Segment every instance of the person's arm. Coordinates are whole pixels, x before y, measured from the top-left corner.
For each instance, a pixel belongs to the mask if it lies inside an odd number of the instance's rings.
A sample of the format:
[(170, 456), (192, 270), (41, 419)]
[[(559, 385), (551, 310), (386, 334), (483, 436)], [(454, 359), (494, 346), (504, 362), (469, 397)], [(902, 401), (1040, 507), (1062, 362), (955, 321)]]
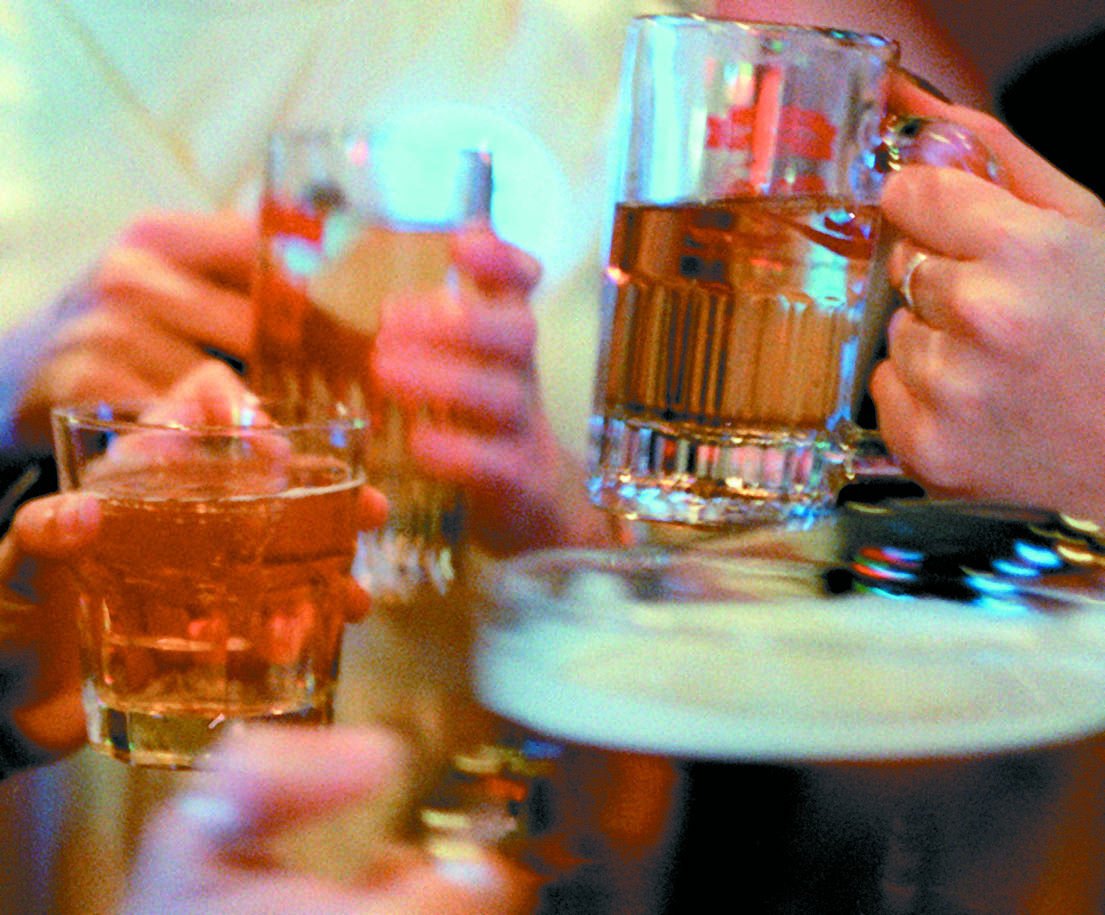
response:
[(49, 450), (49, 408), (55, 404), (89, 399), (144, 399), (163, 394), (173, 383), (216, 353), (243, 360), (251, 347), (253, 320), (248, 291), (256, 258), (257, 238), (254, 222), (230, 212), (218, 214), (154, 213), (136, 218), (81, 281), (31, 319), (0, 338), (0, 446)]

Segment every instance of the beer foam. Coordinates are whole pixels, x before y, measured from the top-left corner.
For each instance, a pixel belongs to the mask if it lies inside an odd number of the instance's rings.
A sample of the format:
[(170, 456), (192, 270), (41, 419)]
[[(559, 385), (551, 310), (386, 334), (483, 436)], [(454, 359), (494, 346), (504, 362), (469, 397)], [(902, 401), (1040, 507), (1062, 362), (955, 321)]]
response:
[(586, 743), (682, 757), (751, 760), (903, 759), (985, 753), (1074, 739), (1105, 729), (1105, 611), (1097, 604), (1073, 605), (1056, 614), (989, 615), (980, 608), (936, 599), (900, 599), (860, 594), (831, 598), (774, 594), (753, 602), (650, 604), (612, 593), (607, 583), (595, 591), (596, 601), (545, 606), (550, 612), (523, 613), (512, 627), (488, 629), (477, 661), (478, 683), (484, 702), (497, 712), (547, 734)]

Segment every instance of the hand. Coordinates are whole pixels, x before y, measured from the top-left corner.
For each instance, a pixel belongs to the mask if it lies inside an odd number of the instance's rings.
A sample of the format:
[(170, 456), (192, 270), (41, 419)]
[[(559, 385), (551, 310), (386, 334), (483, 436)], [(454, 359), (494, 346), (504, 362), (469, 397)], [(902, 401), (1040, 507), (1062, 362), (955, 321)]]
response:
[(928, 255), (911, 275), (910, 292), (916, 308), (895, 313), (889, 329), (889, 359), (877, 368), (871, 385), (883, 436), (908, 472), (935, 494), (1036, 504), (1105, 522), (1105, 480), (1098, 471), (1097, 456), (1105, 446), (1105, 400), (1100, 383), (1105, 377), (1105, 210), (1095, 197), (1047, 164), (990, 117), (935, 101), (912, 87), (898, 86), (895, 97), (910, 111), (955, 120), (979, 134), (1006, 169), (1009, 191), (957, 170), (913, 165), (887, 181), (882, 204), (884, 216), (905, 235), (890, 260), (891, 281), (900, 284), (908, 262), (918, 250)]
[[(261, 401), (230, 368), (220, 361), (208, 360), (179, 380), (142, 415), (143, 420), (161, 423), (200, 424), (204, 423), (223, 424), (237, 422), (236, 418), (245, 414), (256, 415), (258, 427), (262, 428), (271, 421), (261, 413)], [(358, 529), (367, 531), (380, 527), (386, 519), (388, 511), (387, 500), (377, 488), (368, 485), (361, 487), (357, 509)], [(370, 609), (370, 597), (350, 573), (343, 583), (345, 619), (354, 622), (364, 617)], [(120, 447), (125, 451), (132, 448), (165, 447), (165, 443), (154, 432), (149, 441), (139, 435), (116, 441), (114, 454), (120, 456)], [(175, 436), (170, 442), (180, 444)]]
[[(84, 714), (81, 702), (76, 609), (79, 596), (68, 568), (94, 547), (101, 520), (100, 504), (93, 494), (77, 491), (44, 497), (24, 504), (14, 516), (10, 530), (0, 543), (0, 680), (4, 685), (0, 713), (8, 714), (20, 737), (27, 743), (25, 756), (38, 760), (47, 760), (78, 748), (85, 738)], [(157, 419), (222, 418), (257, 400), (227, 366), (212, 360), (180, 380), (155, 407)], [(383, 523), (387, 510), (386, 500), (376, 489), (363, 487), (358, 508), (360, 529), (371, 529)], [(346, 619), (357, 620), (369, 610), (369, 597), (350, 575), (344, 583)]]
[(535, 360), (537, 325), (527, 298), (539, 279), (539, 267), (531, 257), (503, 242), (484, 228), (462, 233), (454, 245), (454, 261), (461, 279), (456, 290), (442, 290), (435, 294), (397, 297), (385, 308), (373, 358), (374, 375), (379, 388), (416, 417), (410, 436), (411, 456), (427, 474), (465, 487), (469, 500), (469, 515), (474, 539), (495, 553), (568, 543), (580, 545), (610, 543), (616, 537), (609, 517), (586, 499), (583, 470), (558, 443), (542, 406)]
[(462, 861), (435, 861), (413, 846), (394, 846), (366, 865), (360, 879), (345, 883), (279, 865), (268, 841), (306, 821), (337, 814), (376, 795), (401, 773), (406, 758), (404, 749), (390, 733), (366, 728), (307, 729), (269, 726), (245, 729), (232, 734), (215, 753), (201, 781), (154, 817), (146, 831), (124, 909), (126, 915), (170, 915), (195, 912), (222, 913), (385, 913), (391, 915), (531, 912), (533, 883), (499, 859), (474, 853)]
[(81, 703), (74, 588), (65, 566), (80, 555), (95, 538), (101, 520), (98, 500), (86, 493), (65, 493), (27, 502), (14, 516), (10, 530), (0, 543), (0, 672), (5, 683), (5, 695), (0, 696), (0, 709), (5, 710), (20, 736), (28, 742), (26, 755), (41, 762), (77, 749), (85, 740), (85, 719)]
[(216, 215), (157, 213), (140, 218), (125, 230), (87, 277), (37, 320), (34, 340), (17, 338), (28, 352), (4, 354), (15, 370), (16, 403), (10, 405), (17, 439), (26, 446), (45, 447), (49, 444), (49, 407), (93, 398), (106, 400), (147, 399), (163, 394), (178, 379), (210, 357), (212, 349), (243, 360), (251, 345), (253, 319), (248, 292), (258, 244), (255, 226), (247, 218), (228, 212)]

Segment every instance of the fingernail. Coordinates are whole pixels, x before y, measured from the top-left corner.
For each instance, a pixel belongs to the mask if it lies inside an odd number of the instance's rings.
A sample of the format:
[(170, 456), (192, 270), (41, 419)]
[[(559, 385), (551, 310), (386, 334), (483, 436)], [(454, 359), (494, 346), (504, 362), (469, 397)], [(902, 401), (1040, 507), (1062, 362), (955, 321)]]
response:
[(899, 68), (899, 72), (909, 81), (918, 88), (934, 97), (940, 101), (949, 104), (953, 104), (952, 99), (927, 79), (912, 71), (904, 68)]
[(245, 824), (238, 806), (226, 798), (196, 791), (189, 791), (178, 796), (175, 802), (178, 812), (190, 819), (212, 841), (221, 844), (229, 843), (242, 833)]

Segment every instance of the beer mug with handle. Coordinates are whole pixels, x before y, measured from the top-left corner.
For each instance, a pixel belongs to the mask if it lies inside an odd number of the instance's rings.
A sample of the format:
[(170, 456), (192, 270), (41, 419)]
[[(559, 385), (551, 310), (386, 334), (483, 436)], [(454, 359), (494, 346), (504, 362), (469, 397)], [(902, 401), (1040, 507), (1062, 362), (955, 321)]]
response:
[(745, 912), (757, 915), (948, 915), (1103, 911), (1105, 887), (1105, 552), (1099, 531), (1035, 508), (913, 500), (848, 506), (811, 530), (747, 529), (704, 541), (693, 549), (552, 550), (515, 557), (490, 575), (474, 607), (473, 696), (486, 719), (480, 742), (455, 760), (421, 814), (429, 850), (451, 863), (491, 843), (534, 874), (540, 886), (540, 915), (682, 915), (689, 912)]
[(881, 36), (807, 27), (715, 20), (694, 16), (649, 16), (631, 23), (624, 64), (615, 205), (602, 305), (602, 333), (594, 393), (589, 484), (592, 501), (630, 518), (709, 526), (815, 518), (832, 504), (840, 482), (859, 472), (878, 435), (858, 428), (854, 415), (894, 298), (877, 266), (888, 244), (880, 230), (879, 197), (885, 176), (896, 164), (915, 159), (969, 169), (994, 180), (997, 166), (977, 141), (956, 125), (890, 118), (887, 111), (888, 84), (898, 60), (898, 44)]

